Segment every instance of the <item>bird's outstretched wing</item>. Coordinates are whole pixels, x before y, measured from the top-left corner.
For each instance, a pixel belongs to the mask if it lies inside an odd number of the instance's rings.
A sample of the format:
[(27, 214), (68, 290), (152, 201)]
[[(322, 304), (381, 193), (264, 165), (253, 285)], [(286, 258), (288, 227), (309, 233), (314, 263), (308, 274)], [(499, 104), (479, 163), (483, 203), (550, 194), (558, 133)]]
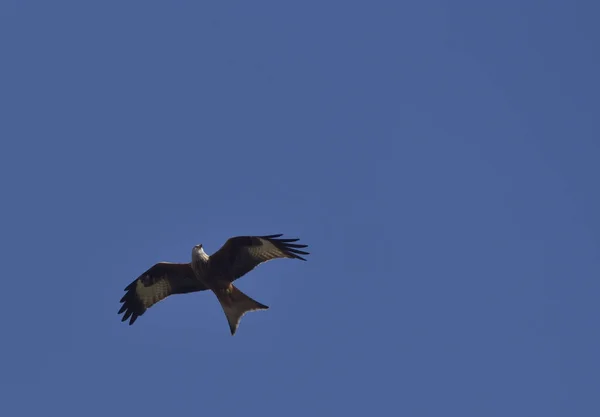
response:
[(293, 243), (300, 239), (279, 239), (283, 234), (275, 234), (277, 235), (259, 236), (239, 236), (228, 239), (224, 245), (210, 257), (211, 270), (220, 271), (232, 281), (241, 277), (262, 263), (271, 260), (279, 258), (291, 258), (305, 261), (307, 260), (299, 255), (308, 255), (309, 253), (298, 249), (307, 247), (307, 245)]
[(154, 265), (125, 288), (126, 293), (120, 301), (123, 304), (117, 314), (125, 313), (120, 321), (125, 321), (131, 317), (128, 325), (132, 325), (147, 309), (161, 300), (173, 294), (180, 294), (206, 290), (206, 288), (201, 282), (197, 280), (189, 263), (175, 263), (161, 262)]

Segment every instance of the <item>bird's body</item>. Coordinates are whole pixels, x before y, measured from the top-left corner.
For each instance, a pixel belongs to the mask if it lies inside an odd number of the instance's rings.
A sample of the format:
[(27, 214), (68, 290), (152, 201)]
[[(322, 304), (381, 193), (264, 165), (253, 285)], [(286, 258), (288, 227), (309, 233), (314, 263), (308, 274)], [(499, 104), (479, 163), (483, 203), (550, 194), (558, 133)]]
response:
[(130, 320), (130, 325), (150, 307), (170, 295), (210, 290), (215, 294), (221, 305), (229, 323), (231, 334), (235, 334), (241, 318), (248, 311), (269, 309), (268, 307), (250, 298), (233, 285), (233, 281), (245, 275), (261, 263), (278, 258), (291, 258), (306, 260), (300, 256), (309, 254), (298, 249), (308, 246), (293, 243), (299, 239), (277, 239), (282, 235), (270, 235), (268, 236), (240, 236), (231, 238), (216, 252), (210, 256), (204, 252), (202, 245), (193, 246), (191, 263), (177, 263), (161, 262), (154, 265), (124, 289), (126, 293), (121, 300), (122, 305), (118, 314), (124, 313), (122, 321)]

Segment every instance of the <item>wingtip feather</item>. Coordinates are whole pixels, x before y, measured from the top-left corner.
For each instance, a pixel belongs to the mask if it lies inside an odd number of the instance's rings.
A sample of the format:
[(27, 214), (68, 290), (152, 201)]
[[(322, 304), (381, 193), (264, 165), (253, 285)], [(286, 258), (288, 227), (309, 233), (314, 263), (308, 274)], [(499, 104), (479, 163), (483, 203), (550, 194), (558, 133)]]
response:
[(262, 236), (260, 238), (267, 240), (274, 244), (287, 255), (291, 258), (298, 259), (305, 261), (307, 260), (299, 255), (308, 255), (311, 253), (304, 251), (300, 250), (300, 248), (305, 248), (309, 246), (305, 244), (291, 243), (301, 240), (298, 238), (293, 238), (277, 239), (283, 235), (281, 234), (272, 235)]
[(273, 235), (259, 236), (260, 238), (267, 239), (272, 239), (277, 238), (283, 236), (283, 234), (275, 234)]

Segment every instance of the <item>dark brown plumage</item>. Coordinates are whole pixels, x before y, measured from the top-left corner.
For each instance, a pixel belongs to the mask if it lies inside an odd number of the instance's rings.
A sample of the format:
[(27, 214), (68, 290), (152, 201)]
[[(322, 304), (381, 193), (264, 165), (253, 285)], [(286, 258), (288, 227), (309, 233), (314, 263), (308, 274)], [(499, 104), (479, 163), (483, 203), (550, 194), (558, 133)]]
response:
[(181, 294), (207, 290), (212, 290), (220, 301), (229, 322), (231, 333), (235, 333), (242, 315), (248, 311), (267, 309), (268, 307), (250, 298), (234, 286), (232, 282), (242, 277), (262, 263), (279, 258), (307, 260), (301, 256), (310, 254), (302, 250), (306, 245), (294, 243), (300, 239), (281, 239), (281, 234), (263, 236), (239, 236), (230, 238), (219, 250), (209, 257), (203, 250), (201, 245), (196, 245), (192, 251), (192, 261), (188, 263), (175, 263), (161, 262), (154, 265), (142, 274), (125, 288), (126, 293), (120, 301), (122, 305), (117, 314), (123, 314), (122, 321), (129, 319), (130, 326), (150, 307), (165, 298), (173, 294)]
[(181, 294), (206, 290), (206, 286), (196, 278), (192, 269), (189, 263), (175, 263), (161, 262), (154, 265), (142, 274), (125, 288), (126, 293), (119, 302), (123, 303), (118, 313), (119, 314), (125, 313), (122, 318), (122, 322), (131, 317), (129, 324), (132, 325), (136, 320), (140, 316), (149, 308), (153, 305), (172, 294)]

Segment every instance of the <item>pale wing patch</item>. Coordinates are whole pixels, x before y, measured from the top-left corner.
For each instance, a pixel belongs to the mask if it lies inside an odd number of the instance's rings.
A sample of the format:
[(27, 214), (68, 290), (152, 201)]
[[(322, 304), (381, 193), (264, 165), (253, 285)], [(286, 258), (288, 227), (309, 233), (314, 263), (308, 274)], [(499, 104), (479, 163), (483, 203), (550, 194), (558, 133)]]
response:
[(253, 246), (248, 249), (249, 253), (254, 257), (266, 261), (281, 257), (290, 257), (279, 249), (272, 243), (269, 241), (264, 239), (260, 239), (262, 246)]
[(136, 286), (136, 294), (138, 298), (143, 304), (147, 308), (171, 294), (171, 286), (167, 279), (161, 278), (151, 285), (147, 286), (144, 285), (141, 279), (137, 281)]

